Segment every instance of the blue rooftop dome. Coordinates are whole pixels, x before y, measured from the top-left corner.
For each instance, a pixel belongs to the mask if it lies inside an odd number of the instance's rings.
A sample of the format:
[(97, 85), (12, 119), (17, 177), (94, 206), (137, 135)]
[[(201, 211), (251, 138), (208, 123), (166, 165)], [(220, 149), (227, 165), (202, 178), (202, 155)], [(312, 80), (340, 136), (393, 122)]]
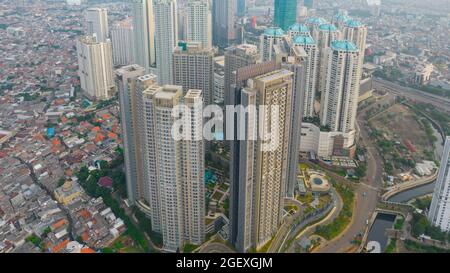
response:
[(299, 32), (309, 32), (309, 28), (305, 25), (300, 23), (297, 23), (289, 27), (289, 30)]
[(348, 19), (350, 20), (345, 21), (346, 26), (354, 28), (361, 27), (365, 25), (360, 22), (352, 19)]
[(357, 46), (353, 43), (349, 41), (345, 40), (336, 40), (331, 42), (331, 48), (334, 50), (342, 51), (357, 52), (358, 50)]
[(328, 23), (327, 22), (326, 20), (320, 17), (309, 17), (311, 18), (307, 18), (305, 22), (309, 24), (319, 25), (324, 24)]
[(294, 38), (294, 43), (298, 45), (314, 45), (315, 43), (314, 39), (310, 36), (298, 36)]
[(333, 32), (337, 31), (337, 29), (335, 25), (331, 24), (323, 24), (319, 26), (319, 28), (320, 30), (325, 31)]
[(264, 34), (269, 36), (280, 37), (284, 35), (285, 34), (283, 30), (280, 28), (273, 27), (265, 29)]

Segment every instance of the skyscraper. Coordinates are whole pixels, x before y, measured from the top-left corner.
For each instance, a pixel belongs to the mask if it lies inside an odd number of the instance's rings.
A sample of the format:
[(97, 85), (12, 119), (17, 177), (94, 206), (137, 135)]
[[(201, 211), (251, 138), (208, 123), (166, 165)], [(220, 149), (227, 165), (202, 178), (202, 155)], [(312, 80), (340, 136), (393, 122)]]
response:
[(80, 78), (81, 88), (89, 97), (97, 99), (107, 99), (113, 96), (114, 92), (113, 66), (112, 63), (112, 48), (110, 40), (103, 42), (97, 42), (96, 36), (82, 36), (77, 41), (78, 69), (78, 74)]
[(284, 30), (288, 30), (289, 27), (296, 23), (297, 17), (297, 0), (275, 0), (274, 3), (274, 25)]
[(204, 48), (212, 48), (212, 22), (211, 11), (208, 0), (189, 0), (187, 7), (187, 18), (186, 26), (187, 33), (186, 34), (188, 42), (201, 42)]
[(345, 40), (338, 40), (331, 42), (331, 47), (326, 49), (326, 81), (325, 85), (326, 87), (321, 95), (321, 121), (322, 125), (330, 127), (331, 131), (336, 131), (344, 133), (349, 133), (355, 130), (356, 115), (359, 92), (361, 69), (359, 58), (360, 53), (355, 44)]
[[(281, 211), (283, 199), (286, 193), (286, 184), (288, 172), (288, 155), (292, 114), (291, 109), (293, 85), (293, 73), (287, 70), (273, 70), (275, 63), (271, 62), (240, 69), (238, 77), (239, 81), (256, 74), (261, 76), (250, 78), (249, 85), (243, 88), (236, 87), (236, 95), (237, 103), (245, 107), (262, 105), (279, 107), (279, 115), (273, 116), (274, 112), (270, 111), (266, 112), (263, 119), (258, 119), (256, 115), (262, 112), (249, 112), (245, 119), (245, 140), (233, 141), (235, 151), (232, 155), (232, 160), (231, 164), (240, 167), (233, 170), (231, 181), (230, 211), (231, 231), (230, 241), (238, 250), (244, 252), (253, 247), (259, 249), (267, 243), (278, 229), (282, 218)], [(278, 140), (269, 152), (261, 147), (268, 143), (261, 140), (260, 136), (271, 132), (273, 138)], [(255, 136), (257, 128), (261, 135), (255, 140), (248, 139), (251, 135)], [(275, 130), (273, 118), (277, 118), (277, 125)], [(272, 72), (265, 73), (269, 68)]]
[(204, 150), (202, 136), (203, 121), (202, 116), (202, 105), (201, 90), (189, 90), (184, 98), (184, 103), (190, 110), (189, 123), (185, 124), (189, 128), (191, 140), (176, 140), (172, 134), (172, 128), (176, 120), (172, 113), (173, 109), (182, 102), (182, 86), (167, 85), (158, 88), (144, 91), (146, 111), (152, 111), (152, 118), (146, 128), (153, 126), (156, 161), (159, 208), (159, 212), (161, 224), (161, 231), (163, 238), (163, 249), (170, 252), (174, 252), (182, 248), (185, 242), (200, 244), (204, 241), (205, 194), (204, 185)]
[(172, 57), (174, 48), (178, 45), (178, 41), (177, 3), (176, 0), (157, 0), (154, 2), (155, 16), (155, 22), (156, 30), (155, 28), (156, 50), (156, 62), (158, 74), (158, 83), (161, 85), (171, 84), (173, 80), (172, 69)]
[(327, 56), (327, 50), (331, 45), (332, 42), (340, 39), (340, 34), (336, 26), (326, 23), (328, 24), (323, 24), (313, 30), (313, 37), (317, 37), (316, 39), (319, 53), (317, 66), (318, 72), (316, 87), (317, 87), (320, 93), (325, 92), (327, 80), (326, 81), (328, 65)]
[(134, 39), (133, 28), (132, 23), (128, 20), (123, 20), (125, 21), (118, 22), (114, 24), (111, 30), (111, 35), (113, 55), (113, 62), (115, 66), (120, 66), (129, 65), (134, 63)]
[(286, 36), (284, 31), (280, 28), (267, 28), (261, 36), (260, 39), (260, 44), (261, 60), (264, 62), (270, 61), (272, 59), (273, 51), (273, 46), (282, 41)]
[(235, 72), (240, 68), (255, 64), (259, 62), (260, 58), (257, 47), (255, 45), (243, 44), (230, 47), (225, 50), (225, 89), (224, 91), (225, 105), (231, 104), (231, 100), (233, 96), (234, 90), (230, 86), (235, 83), (236, 79)]
[(286, 188), (286, 196), (293, 198), (295, 193), (297, 182), (299, 152), (301, 137), (301, 131), (302, 119), (305, 115), (304, 108), (309, 105), (305, 103), (308, 95), (309, 81), (311, 69), (310, 57), (305, 49), (307, 49), (313, 58), (313, 44), (304, 43), (303, 46), (295, 43), (287, 36), (282, 42), (274, 46), (274, 53), (277, 67), (291, 71), (293, 75), (291, 107), (288, 111), (291, 112), (291, 121), (288, 154), (287, 179)]
[(436, 182), (429, 213), (428, 214), (428, 218), (431, 223), (436, 226), (440, 227), (441, 230), (446, 232), (450, 231), (450, 136), (447, 136), (442, 156), (439, 170)]
[(133, 204), (145, 198), (144, 188), (142, 160), (142, 152), (140, 144), (140, 138), (138, 120), (138, 115), (139, 113), (137, 104), (138, 102), (137, 87), (136, 87), (138, 77), (143, 76), (145, 72), (144, 68), (137, 65), (129, 65), (116, 70), (115, 75), (116, 88), (118, 92), (120, 107), (120, 113), (124, 146), (125, 169), (126, 173), (128, 199)]
[[(156, 75), (148, 74), (144, 76), (144, 68), (137, 65), (132, 65), (120, 68), (116, 72), (116, 81), (119, 96), (124, 144), (125, 165), (127, 182), (128, 199), (149, 217), (152, 222), (152, 230), (162, 234), (164, 250), (174, 252), (182, 248), (185, 243), (200, 244), (204, 241), (205, 231), (204, 148), (202, 137), (203, 122), (202, 113), (202, 96), (200, 90), (188, 90), (183, 100), (183, 94), (182, 87), (169, 85), (161, 86), (157, 84)], [(172, 133), (172, 127), (179, 117), (172, 116), (173, 109), (181, 104), (185, 105), (190, 111), (190, 115), (184, 117), (183, 132), (187, 133), (189, 138), (177, 139)]]
[(109, 37), (108, 22), (107, 13), (107, 9), (103, 8), (88, 8), (85, 13), (85, 17), (87, 24), (87, 35), (95, 35), (97, 39), (97, 42), (105, 42)]
[(294, 38), (293, 43), (298, 46), (301, 46), (305, 51), (308, 56), (305, 66), (305, 89), (303, 101), (303, 117), (313, 117), (315, 113), (314, 109), (314, 105), (316, 93), (316, 88), (318, 72), (318, 53), (317, 44), (309, 34), (306, 36), (298, 36)]
[(364, 62), (365, 52), (366, 46), (366, 42), (368, 31), (368, 30), (367, 26), (366, 26), (360, 22), (352, 19), (350, 19), (345, 22), (344, 27), (343, 33), (344, 39), (345, 39), (354, 43), (358, 48), (360, 52), (361, 66)]
[(320, 17), (310, 17), (305, 20), (305, 25), (309, 28), (311, 36), (313, 37), (315, 41), (318, 41), (318, 37), (317, 37), (319, 25), (327, 24), (327, 21), (324, 19)]
[(289, 27), (288, 30), (288, 35), (293, 39), (298, 36), (308, 36), (310, 35), (310, 31), (308, 27), (306, 25), (298, 23), (295, 23), (295, 24)]
[(236, 38), (236, 0), (213, 0), (213, 44), (217, 46), (226, 47), (230, 45)]
[(134, 48), (134, 54), (135, 62), (141, 66), (145, 69), (146, 73), (150, 73), (150, 67), (155, 65), (156, 61), (155, 52), (155, 33), (153, 13), (153, 0), (133, 0), (133, 14)]
[(173, 80), (174, 84), (183, 86), (183, 90), (185, 94), (190, 89), (198, 89), (202, 90), (205, 105), (208, 105), (212, 103), (214, 83), (214, 50), (211, 48), (203, 48), (201, 42), (194, 42), (188, 43), (184, 42), (180, 42), (178, 47), (173, 51)]

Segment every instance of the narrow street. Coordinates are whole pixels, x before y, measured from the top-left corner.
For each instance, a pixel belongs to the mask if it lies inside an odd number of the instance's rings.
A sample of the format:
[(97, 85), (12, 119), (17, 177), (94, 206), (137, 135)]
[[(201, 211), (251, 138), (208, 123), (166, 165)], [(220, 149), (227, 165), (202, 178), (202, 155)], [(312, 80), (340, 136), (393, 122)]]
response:
[(55, 197), (53, 192), (52, 192), (48, 189), (40, 182), (35, 173), (32, 165), (31, 164), (26, 162), (19, 157), (13, 157), (18, 160), (23, 164), (27, 166), (30, 171), (30, 176), (35, 184), (37, 185), (49, 195), (56, 203), (58, 207), (66, 216), (68, 220), (68, 232), (70, 240), (72, 241), (76, 240), (76, 235), (74, 234), (73, 227), (73, 221), (70, 215), (70, 211), (57, 201)]

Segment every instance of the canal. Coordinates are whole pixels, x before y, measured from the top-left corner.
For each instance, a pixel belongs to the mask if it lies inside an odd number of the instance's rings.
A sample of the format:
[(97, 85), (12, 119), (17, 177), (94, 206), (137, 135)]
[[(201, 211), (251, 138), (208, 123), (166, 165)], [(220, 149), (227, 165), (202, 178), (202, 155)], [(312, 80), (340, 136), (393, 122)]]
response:
[(395, 222), (396, 216), (397, 215), (392, 214), (382, 213), (378, 213), (371, 227), (367, 238), (367, 242), (375, 241), (379, 243), (382, 254), (385, 250), (387, 246), (388, 242), (388, 238), (385, 234), (386, 230), (392, 228)]

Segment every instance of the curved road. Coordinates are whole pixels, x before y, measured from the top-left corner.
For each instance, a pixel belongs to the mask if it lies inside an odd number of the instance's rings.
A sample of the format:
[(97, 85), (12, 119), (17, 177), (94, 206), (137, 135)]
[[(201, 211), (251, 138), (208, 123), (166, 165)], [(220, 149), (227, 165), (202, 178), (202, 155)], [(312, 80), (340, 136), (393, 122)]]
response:
[(355, 208), (351, 223), (344, 232), (336, 238), (326, 243), (314, 252), (325, 253), (331, 253), (346, 252), (355, 246), (351, 243), (357, 234), (364, 233), (367, 227), (367, 221), (375, 210), (378, 203), (378, 193), (382, 186), (382, 172), (381, 159), (376, 148), (370, 140), (364, 118), (367, 110), (371, 109), (375, 105), (372, 105), (358, 112), (357, 120), (360, 131), (360, 141), (359, 146), (367, 148), (366, 158), (367, 168), (365, 180), (355, 187)]
[(221, 243), (213, 242), (206, 245), (199, 250), (198, 253), (235, 253), (235, 251), (226, 245)]

